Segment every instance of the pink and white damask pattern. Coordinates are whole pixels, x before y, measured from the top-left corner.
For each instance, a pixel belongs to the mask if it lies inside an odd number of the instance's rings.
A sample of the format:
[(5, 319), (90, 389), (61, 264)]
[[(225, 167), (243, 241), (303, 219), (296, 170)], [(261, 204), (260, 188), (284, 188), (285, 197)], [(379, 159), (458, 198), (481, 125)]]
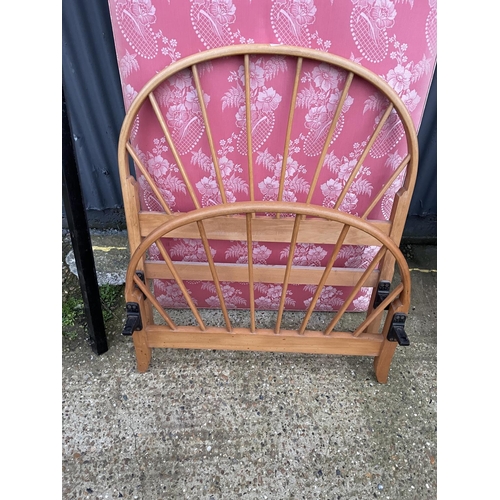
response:
[[(129, 107), (141, 87), (160, 70), (181, 58), (200, 51), (225, 45), (255, 43), (297, 45), (340, 55), (368, 68), (386, 80), (404, 102), (417, 128), (421, 121), (436, 61), (437, 0), (108, 0), (125, 107)], [(284, 141), (291, 89), (284, 81), (295, 73), (295, 64), (286, 57), (252, 57), (250, 62), (251, 118), (255, 184), (250, 186), (247, 170), (247, 144), (243, 66), (241, 60), (201, 65), (199, 70), (204, 102), (210, 119), (218, 122), (212, 133), (227, 202), (248, 200), (252, 187), (257, 200), (277, 200), (283, 159)], [(283, 197), (285, 201), (305, 201), (311, 186), (312, 176), (345, 82), (346, 74), (321, 64), (304, 63), (295, 108), (295, 120), (290, 140)], [(220, 204), (222, 200), (202, 118), (201, 109), (191, 73), (187, 71), (165, 83), (157, 90), (156, 96), (201, 206)], [(312, 198), (314, 204), (333, 207), (385, 109), (385, 101), (373, 90), (354, 80), (347, 96)], [(182, 176), (152, 111), (143, 110), (136, 119), (131, 139), (135, 149), (171, 210), (183, 212), (194, 208)], [(340, 206), (340, 210), (360, 216), (406, 155), (401, 139), (404, 131), (396, 115), (391, 114)], [(294, 252), (293, 265), (324, 266), (333, 248), (329, 245), (298, 244)], [(290, 245), (253, 242), (253, 264), (286, 264)], [(343, 246), (337, 258), (336, 266), (366, 268), (376, 253), (376, 247)], [(173, 259), (196, 262), (207, 258), (199, 240), (164, 240)], [(210, 241), (215, 262), (247, 263), (246, 243)], [(186, 301), (174, 281), (156, 280), (156, 292), (161, 304), (167, 307), (186, 307)], [(187, 288), (198, 307), (219, 307), (213, 282), (190, 282)], [(315, 309), (322, 310), (338, 309), (349, 295), (349, 288), (325, 286)], [(260, 284), (255, 287), (256, 308), (275, 308), (281, 297), (280, 285)], [(404, 170), (371, 213), (370, 219), (389, 219), (395, 194), (404, 181)], [(229, 307), (248, 307), (248, 284), (223, 283), (223, 293)], [(286, 307), (293, 309), (307, 309), (315, 288), (294, 285), (287, 290)], [(142, 209), (162, 212), (159, 201), (142, 175), (138, 175)], [(371, 288), (362, 288), (348, 310), (365, 310), (369, 302)], [(152, 247), (149, 258), (162, 259), (158, 252)]]
[[(250, 101), (252, 136), (252, 151), (257, 151), (266, 142), (274, 128), (275, 120), (275, 112), (280, 104), (282, 97), (271, 85), (273, 79), (278, 78), (280, 73), (288, 71), (284, 58), (274, 57), (272, 58), (260, 58), (250, 63)], [(228, 78), (229, 82), (235, 82), (222, 98), (222, 111), (227, 107), (234, 107), (238, 110), (235, 117), (235, 123), (239, 131), (236, 142), (238, 151), (241, 155), (247, 155), (246, 115), (244, 81), (244, 66), (240, 65), (237, 72), (233, 71)]]
[[(328, 133), (329, 125), (332, 120), (339, 101), (345, 78), (345, 74), (325, 64), (319, 64), (310, 72), (306, 72), (302, 79), (303, 83), (307, 82), (308, 86), (299, 92), (297, 99), (297, 107), (307, 109), (304, 125), (307, 133), (304, 142), (304, 153), (311, 157), (318, 156), (321, 152)], [(344, 103), (331, 143), (338, 137), (342, 130), (344, 123), (344, 116), (353, 102), (353, 98), (348, 95)]]

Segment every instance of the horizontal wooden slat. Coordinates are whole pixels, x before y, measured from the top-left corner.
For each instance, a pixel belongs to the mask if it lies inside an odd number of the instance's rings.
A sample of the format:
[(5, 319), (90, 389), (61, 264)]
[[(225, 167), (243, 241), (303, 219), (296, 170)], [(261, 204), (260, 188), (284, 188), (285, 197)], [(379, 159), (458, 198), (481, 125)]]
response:
[[(252, 222), (253, 240), (260, 242), (275, 242), (290, 243), (294, 222), (294, 218), (283, 218), (277, 219), (266, 217), (256, 217)], [(303, 218), (297, 238), (297, 243), (308, 243), (312, 241), (316, 244), (335, 244), (344, 224), (323, 219), (309, 219)], [(246, 220), (244, 216), (232, 216), (230, 217), (216, 217), (203, 221), (208, 239), (234, 241), (246, 241)], [(139, 216), (141, 236), (146, 237), (149, 233), (177, 215), (141, 212)], [(353, 226), (349, 231), (344, 245), (381, 245), (376, 239)], [(199, 234), (196, 224), (190, 224), (169, 232), (168, 238), (190, 238), (199, 239)], [(385, 234), (389, 234), (391, 224), (386, 221), (368, 221), (375, 227)]]
[[(195, 281), (213, 281), (208, 263), (190, 262), (174, 262), (178, 274), (182, 280)], [(248, 264), (218, 263), (215, 267), (220, 281), (239, 282), (248, 283)], [(287, 266), (271, 265), (253, 265), (254, 274), (253, 278), (255, 283), (282, 283)], [(290, 277), (290, 284), (307, 284), (318, 285), (325, 268), (318, 267), (292, 266)], [(363, 274), (364, 269), (332, 268), (325, 285), (354, 286)], [(147, 278), (173, 279), (173, 276), (163, 262), (147, 261), (145, 267)], [(373, 271), (367, 280), (364, 286), (371, 287), (377, 285), (379, 278), (379, 271)]]
[(334, 332), (327, 337), (320, 332), (307, 330), (301, 335), (292, 330), (282, 330), (278, 335), (269, 329), (258, 329), (254, 335), (246, 328), (235, 328), (230, 334), (222, 328), (209, 327), (206, 332), (201, 332), (195, 327), (184, 326), (175, 331), (171, 331), (160, 325), (146, 327), (147, 343), (150, 347), (197, 349), (244, 350), (250, 351), (291, 352), (325, 354), (356, 355), (377, 356), (380, 352), (384, 340), (381, 334), (362, 334), (355, 339), (350, 332)]

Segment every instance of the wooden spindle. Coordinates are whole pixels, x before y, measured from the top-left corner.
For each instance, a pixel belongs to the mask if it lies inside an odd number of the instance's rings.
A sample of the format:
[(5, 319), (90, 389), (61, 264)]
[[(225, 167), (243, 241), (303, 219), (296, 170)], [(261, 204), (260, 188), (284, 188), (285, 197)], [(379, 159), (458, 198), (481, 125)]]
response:
[(208, 240), (204, 226), (202, 221), (198, 221), (197, 224), (198, 228), (203, 244), (214, 283), (224, 317), (226, 324), (227, 331), (231, 333), (232, 328), (220, 283), (215, 266), (213, 258), (211, 254), (210, 248)]
[(253, 257), (252, 227), (252, 219), (251, 214), (247, 213), (246, 216), (247, 241), (248, 257), (249, 292), (250, 310), (250, 324), (251, 322), (250, 331), (254, 334), (256, 326), (255, 323), (255, 312), (254, 289)]
[(177, 271), (160, 238), (155, 242), (166, 264), (174, 278), (182, 293), (186, 301), (197, 321), (201, 330), (205, 332), (206, 327), (200, 315), (198, 310)]
[[(404, 288), (403, 284), (401, 283), (376, 307), (358, 327), (353, 334), (354, 337), (358, 337), (376, 318), (384, 311), (385, 307), (389, 305)], [(375, 290), (372, 291), (375, 293)]]
[[(251, 108), (250, 89), (250, 59), (249, 54), (244, 54), (244, 68), (245, 90), (246, 121), (248, 161), (249, 188), (250, 190), (250, 200), (254, 202), (254, 184), (253, 163), (252, 140)], [(255, 213), (252, 213), (252, 217), (255, 217)]]
[(172, 213), (170, 209), (166, 203), (157, 187), (155, 182), (141, 161), (130, 143), (126, 143), (126, 148), (133, 160), (135, 164), (139, 169), (146, 179), (156, 197), (164, 210), (167, 214), (171, 215)]
[(349, 72), (340, 98), (325, 141), (320, 157), (318, 161), (309, 192), (306, 203), (310, 203), (325, 159), (330, 143), (338, 122), (346, 98), (354, 76), (352, 72)]
[(299, 335), (303, 335), (318, 300), (332, 268), (338, 255), (349, 230), (351, 226), (344, 225), (336, 244), (331, 256), (326, 266), (317, 288), (301, 325), (298, 331)]
[(138, 276), (134, 276), (133, 280), (135, 284), (143, 293), (150, 301), (155, 308), (165, 321), (169, 327), (169, 328), (173, 330), (178, 329), (174, 323), (171, 319), (169, 315), (165, 312), (163, 308), (158, 302), (154, 296), (147, 288), (140, 278)]
[(408, 154), (401, 163), (398, 167), (393, 173), (389, 179), (382, 187), (379, 193), (373, 199), (370, 205), (364, 213), (361, 218), (366, 219), (373, 209), (377, 204), (402, 171), (406, 167), (412, 156)]
[(203, 118), (206, 132), (216, 176), (218, 185), (221, 195), (222, 202), (227, 204), (227, 200), (219, 165), (216, 150), (214, 144), (205, 104), (198, 71), (196, 65), (192, 65), (192, 71), (201, 111)]
[(281, 322), (285, 304), (287, 291), (291, 269), (293, 263), (293, 259), (295, 250), (299, 228), (302, 216), (296, 213), (292, 234), (289, 253), (284, 279), (283, 278), (282, 295), (280, 301), (276, 323), (275, 329), (275, 333), (279, 333), (281, 326)]
[(377, 138), (381, 130), (388, 118), (394, 106), (392, 103), (390, 103), (384, 114), (371, 137), (364, 149), (356, 165), (352, 171), (337, 200), (335, 204), (334, 209), (338, 209), (343, 201), (351, 186), (356, 176), (371, 148), (373, 144)]
[(325, 330), (324, 334), (328, 336), (341, 318), (356, 295), (365, 282), (368, 277), (385, 254), (387, 250), (387, 247), (383, 246), (372, 261), (351, 291), (351, 293)]
[(185, 168), (175, 145), (173, 141), (166, 123), (162, 115), (161, 110), (153, 93), (151, 91), (149, 98), (156, 116), (171, 150), (173, 156), (185, 183), (187, 189), (196, 208), (200, 208), (200, 204), (188, 176)]
[[(281, 173), (278, 196), (278, 201), (282, 201), (285, 180), (286, 178), (286, 170), (289, 153), (289, 149), (294, 113), (295, 109), (299, 83), (300, 83), (300, 77), (303, 59), (301, 56), (297, 60), (296, 71), (289, 112), (287, 128), (286, 132), (283, 156)], [(280, 218), (280, 215), (277, 211), (276, 218)]]

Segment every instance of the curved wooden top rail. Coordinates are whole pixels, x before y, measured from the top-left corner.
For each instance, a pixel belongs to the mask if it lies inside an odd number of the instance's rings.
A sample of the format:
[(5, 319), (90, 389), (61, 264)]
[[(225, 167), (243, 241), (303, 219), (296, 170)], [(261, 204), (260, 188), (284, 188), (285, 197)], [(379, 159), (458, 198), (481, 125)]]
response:
[(389, 101), (397, 112), (405, 130), (409, 158), (404, 186), (411, 196), (416, 179), (418, 160), (418, 144), (416, 130), (408, 110), (396, 92), (380, 77), (366, 68), (360, 65), (342, 57), (312, 49), (283, 45), (249, 44), (244, 44), (217, 48), (205, 51), (186, 57), (175, 62), (151, 78), (138, 94), (127, 112), (123, 122), (119, 140), (118, 151), (119, 168), (123, 191), (126, 191), (126, 181), (130, 176), (127, 146), (134, 122), (136, 116), (144, 102), (148, 100), (151, 93), (162, 83), (173, 75), (185, 69), (196, 67), (196, 65), (207, 61), (234, 56), (261, 55), (278, 55), (313, 60), (329, 64), (343, 69), (368, 82), (380, 91)]

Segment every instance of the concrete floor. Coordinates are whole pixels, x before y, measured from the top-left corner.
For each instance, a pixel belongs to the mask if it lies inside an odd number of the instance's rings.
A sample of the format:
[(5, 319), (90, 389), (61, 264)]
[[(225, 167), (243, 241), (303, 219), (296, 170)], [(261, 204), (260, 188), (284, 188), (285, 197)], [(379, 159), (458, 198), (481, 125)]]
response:
[[(156, 349), (148, 373), (137, 373), (132, 339), (121, 336), (121, 325), (107, 332), (109, 351), (97, 357), (84, 341), (63, 341), (62, 374), (62, 429), (63, 499), (94, 499), (117, 498), (146, 500), (177, 499), (219, 500), (224, 499), (360, 499), (429, 500), (437, 498), (437, 471), (436, 330), (437, 298), (436, 246), (410, 246), (406, 250), (413, 282), (412, 303), (406, 329), (412, 345), (397, 348), (387, 384), (381, 386), (374, 377), (372, 358), (317, 355)], [(115, 240), (108, 247), (120, 247)]]

